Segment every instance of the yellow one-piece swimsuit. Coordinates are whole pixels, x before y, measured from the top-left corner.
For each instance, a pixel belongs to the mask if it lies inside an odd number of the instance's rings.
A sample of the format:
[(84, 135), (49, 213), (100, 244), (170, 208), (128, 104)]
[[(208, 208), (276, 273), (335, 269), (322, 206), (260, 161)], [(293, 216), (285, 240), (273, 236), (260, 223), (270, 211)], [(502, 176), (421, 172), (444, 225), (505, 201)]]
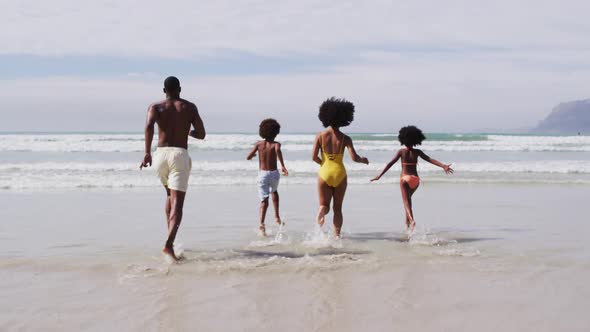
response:
[(344, 179), (347, 175), (346, 170), (343, 163), (344, 149), (344, 140), (342, 140), (342, 146), (339, 153), (334, 154), (326, 153), (325, 148), (323, 144), (323, 138), (320, 134), (320, 142), (322, 150), (322, 158), (321, 165), (318, 176), (331, 187), (337, 187)]

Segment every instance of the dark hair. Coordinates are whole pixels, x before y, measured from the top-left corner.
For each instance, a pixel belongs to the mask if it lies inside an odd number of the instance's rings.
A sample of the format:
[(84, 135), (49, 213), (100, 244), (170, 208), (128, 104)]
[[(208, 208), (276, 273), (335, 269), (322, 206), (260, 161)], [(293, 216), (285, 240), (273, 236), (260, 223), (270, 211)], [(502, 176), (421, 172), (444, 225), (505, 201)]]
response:
[(268, 140), (266, 141), (272, 140), (279, 134), (281, 126), (280, 125), (275, 119), (269, 118), (262, 121), (259, 126), (259, 134), (263, 139)]
[(324, 127), (332, 126), (333, 127), (344, 127), (349, 125), (353, 121), (354, 117), (354, 104), (344, 99), (334, 98), (336, 97), (331, 97), (322, 103), (319, 109), (318, 117), (322, 123)]
[(164, 81), (164, 89), (165, 87), (166, 91), (171, 92), (179, 91), (180, 87), (180, 83), (179, 79), (173, 76), (168, 76)]
[(398, 139), (401, 144), (406, 146), (411, 147), (418, 145), (421, 145), (422, 141), (426, 139), (426, 138), (421, 130), (415, 126), (410, 125), (404, 127), (399, 130)]

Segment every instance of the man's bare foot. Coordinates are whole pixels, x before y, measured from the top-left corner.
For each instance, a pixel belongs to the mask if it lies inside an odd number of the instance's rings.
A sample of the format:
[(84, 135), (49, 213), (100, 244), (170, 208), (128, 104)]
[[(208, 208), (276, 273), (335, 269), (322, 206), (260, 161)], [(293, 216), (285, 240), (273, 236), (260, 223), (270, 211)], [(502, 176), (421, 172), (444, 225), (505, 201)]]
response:
[(175, 262), (179, 261), (179, 257), (178, 259), (173, 249), (173, 248), (164, 247), (164, 248), (162, 251), (164, 255), (170, 258)]
[(263, 225), (262, 223), (259, 227), (259, 234), (264, 237), (268, 236), (267, 235), (265, 227), (264, 223)]

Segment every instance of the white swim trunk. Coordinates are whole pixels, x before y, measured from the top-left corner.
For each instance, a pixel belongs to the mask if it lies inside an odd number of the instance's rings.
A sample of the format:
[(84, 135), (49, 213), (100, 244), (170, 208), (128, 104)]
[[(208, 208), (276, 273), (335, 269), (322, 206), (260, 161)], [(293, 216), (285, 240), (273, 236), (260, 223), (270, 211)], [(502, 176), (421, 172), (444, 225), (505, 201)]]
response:
[(260, 200), (263, 201), (269, 197), (272, 192), (276, 192), (279, 184), (280, 174), (278, 170), (269, 171), (261, 170), (260, 169), (258, 179), (258, 188)]
[(186, 192), (187, 190), (190, 173), (192, 166), (192, 162), (187, 150), (183, 148), (175, 147), (158, 147), (154, 154), (154, 165), (162, 184), (169, 189), (179, 191)]

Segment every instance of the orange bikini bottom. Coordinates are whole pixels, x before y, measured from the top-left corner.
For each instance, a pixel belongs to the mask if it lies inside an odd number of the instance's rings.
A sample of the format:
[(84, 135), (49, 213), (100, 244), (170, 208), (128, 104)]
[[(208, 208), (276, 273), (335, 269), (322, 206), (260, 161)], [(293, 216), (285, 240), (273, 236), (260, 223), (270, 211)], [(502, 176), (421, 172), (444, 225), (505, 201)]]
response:
[(413, 175), (403, 175), (400, 177), (400, 181), (401, 183), (406, 182), (410, 188), (411, 189), (415, 189), (419, 186), (420, 182), (420, 180), (419, 176)]

